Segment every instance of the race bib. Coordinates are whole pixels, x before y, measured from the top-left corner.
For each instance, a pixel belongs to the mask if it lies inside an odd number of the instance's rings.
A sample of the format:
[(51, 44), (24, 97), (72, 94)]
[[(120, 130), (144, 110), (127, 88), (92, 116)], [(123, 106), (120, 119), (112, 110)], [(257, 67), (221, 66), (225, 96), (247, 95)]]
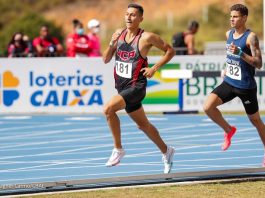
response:
[(226, 76), (227, 76), (233, 79), (237, 80), (241, 80), (242, 76), (241, 71), (241, 67), (236, 65), (228, 64), (227, 62), (226, 72)]
[(119, 61), (117, 61), (116, 60), (115, 65), (116, 74), (122, 77), (127, 78), (132, 78), (132, 63), (127, 63)]

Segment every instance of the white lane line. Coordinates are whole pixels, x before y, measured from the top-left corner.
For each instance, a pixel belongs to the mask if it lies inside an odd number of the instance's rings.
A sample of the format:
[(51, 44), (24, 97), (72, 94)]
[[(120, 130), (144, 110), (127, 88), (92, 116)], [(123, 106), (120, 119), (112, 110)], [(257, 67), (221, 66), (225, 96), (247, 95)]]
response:
[[(225, 117), (225, 120), (230, 121), (236, 121), (239, 120), (235, 117)], [(204, 118), (206, 119), (202, 119), (202, 122), (214, 122), (209, 118)]]
[[(41, 125), (27, 126), (13, 127), (5, 128), (1, 128), (0, 131), (9, 131), (14, 130), (29, 129), (34, 129), (39, 128), (50, 127), (61, 126), (68, 125), (71, 123), (67, 123), (63, 122), (64, 123), (57, 123), (49, 124)], [(13, 137), (17, 135), (13, 135), (12, 137)], [(2, 136), (1, 139), (3, 138)], [(9, 133), (11, 133), (10, 131)], [(5, 136), (4, 138), (6, 138)]]
[[(46, 171), (59, 170), (70, 169), (93, 168), (102, 167), (106, 167), (105, 164), (105, 160), (104, 163), (95, 163), (87, 162), (87, 160), (82, 160), (84, 161), (76, 162), (68, 162), (56, 163), (48, 165), (32, 166), (34, 167), (18, 168), (5, 170), (1, 170), (0, 172), (3, 173), (9, 173), (14, 172), (18, 173), (23, 172)], [(178, 170), (180, 170), (182, 166), (189, 167), (206, 167), (211, 168), (215, 167), (220, 167), (222, 168), (226, 166), (233, 167), (241, 167), (244, 165), (240, 164), (238, 165), (232, 164), (226, 165), (228, 164), (216, 164), (212, 165), (208, 164), (207, 165), (203, 164), (204, 165), (194, 164), (184, 164), (182, 163), (193, 162), (199, 162), (220, 161), (224, 161), (228, 160), (230, 161), (234, 159), (246, 159), (261, 158), (264, 156), (260, 155), (258, 156), (234, 157), (225, 158), (209, 159), (209, 158), (193, 160), (174, 160), (174, 167), (178, 167), (177, 171)], [(120, 163), (119, 166), (130, 166), (134, 167), (139, 166), (163, 166), (161, 162), (157, 162), (152, 161), (154, 162), (138, 162), (124, 163)], [(70, 164), (79, 164), (79, 166), (56, 167), (51, 167), (52, 166), (65, 165), (69, 165)], [(45, 167), (50, 167), (52, 168), (43, 168)], [(101, 161), (104, 158), (100, 158)], [(259, 167), (262, 164), (258, 164)], [(250, 165), (249, 163), (248, 166)], [(86, 165), (84, 166), (81, 165)]]
[[(91, 139), (92, 136), (88, 138), (80, 138), (68, 140), (60, 140), (44, 142), (32, 143), (14, 144), (10, 145), (0, 146), (0, 149), (7, 148), (11, 148), (25, 146), (30, 145), (47, 144), (53, 142), (57, 143), (64, 142), (62, 143), (69, 142), (73, 142), (86, 139)], [(64, 130), (59, 130), (44, 132), (39, 133), (38, 135), (45, 135), (45, 133), (57, 134), (60, 133), (69, 132), (73, 132), (92, 131), (96, 131), (96, 130), (108, 128), (108, 126), (104, 126), (102, 127), (95, 127), (78, 129)], [(185, 128), (195, 127), (198, 125), (193, 125), (195, 126), (188, 126), (172, 127), (164, 129), (162, 129), (163, 131), (176, 129)], [(135, 130), (134, 132), (131, 132), (123, 133), (123, 137), (125, 135), (128, 135), (135, 134)], [(107, 133), (110, 135), (107, 135), (101, 138), (108, 138), (111, 136), (110, 133)], [(16, 137), (11, 136), (9, 137), (5, 137), (5, 139), (11, 139)], [(123, 125), (123, 127), (133, 126), (131, 125), (133, 124), (125, 124), (127, 125)], [(94, 136), (93, 135), (93, 139), (99, 137)], [(33, 134), (35, 133), (30, 133)], [(26, 134), (29, 135), (31, 134)]]
[[(73, 161), (75, 162), (70, 161), (64, 162), (49, 164), (47, 164), (39, 166), (26, 167), (18, 169), (13, 169), (17, 171), (19, 170), (23, 170), (41, 167), (45, 167), (54, 166), (65, 164), (74, 163), (78, 163), (78, 161)], [(148, 152), (140, 153), (136, 154), (126, 155), (127, 158), (144, 157), (156, 155), (160, 154), (160, 152), (158, 151), (150, 151), (152, 152)], [(108, 157), (104, 158), (92, 158), (84, 160), (79, 160), (83, 162), (83, 161), (88, 162), (92, 161), (96, 161), (104, 159), (108, 159)], [(227, 159), (246, 158), (250, 158), (248, 157), (231, 157), (229, 158), (222, 158), (206, 159), (211, 161), (212, 160)], [(189, 147), (188, 148), (193, 148), (206, 147), (204, 146), (192, 146), (194, 147)], [(204, 161), (204, 159), (199, 159), (197, 160), (187, 160), (190, 161)], [(214, 146), (217, 144), (213, 144), (211, 145), (206, 145), (207, 147)], [(2, 170), (1, 172), (5, 172), (8, 170)], [(186, 148), (178, 149), (179, 150), (185, 149), (187, 148), (186, 146)], [(257, 156), (249, 156), (252, 157), (257, 157)], [(179, 160), (182, 161), (188, 161), (186, 160)]]
[(96, 145), (84, 147), (76, 149), (73, 149), (61, 151), (51, 152), (36, 154), (25, 155), (9, 156), (0, 157), (0, 160), (10, 159), (17, 158), (31, 157), (44, 156), (58, 155), (65, 154), (71, 152), (86, 150), (91, 149), (102, 148), (107, 147), (111, 147), (114, 145), (111, 143), (109, 144)]
[[(40, 180), (46, 179), (51, 180), (49, 179), (64, 178), (79, 177), (83, 177), (94, 176), (99, 176), (99, 174), (97, 173), (85, 174), (86, 173), (82, 174), (70, 175), (66, 176), (64, 175), (60, 176), (44, 177), (39, 177), (35, 178), (33, 177), (17, 179), (5, 179), (7, 180), (0, 179), (1, 182), (6, 181), (4, 182), (14, 181), (18, 181), (37, 180), (35, 179)], [(136, 171), (132, 172), (131, 171), (125, 172), (118, 172), (108, 173), (100, 174), (101, 176), (104, 175), (116, 175), (114, 176), (125, 174), (133, 175), (133, 173), (146, 173), (151, 172), (149, 173), (156, 172), (161, 172), (162, 170), (158, 169), (160, 170), (155, 169), (153, 170), (149, 169), (151, 170), (140, 171)]]
[(31, 116), (3, 116), (5, 117), (1, 117), (0, 119), (11, 120), (23, 120), (30, 119), (33, 117)]
[(165, 117), (164, 117), (148, 117), (148, 120), (151, 121), (164, 121), (169, 119)]
[[(201, 134), (200, 137), (204, 137), (203, 140), (199, 139), (194, 139), (196, 138), (190, 139), (190, 135), (183, 137), (183, 135), (179, 135), (169, 136), (164, 133), (161, 135), (167, 137), (167, 139), (175, 138), (179, 139), (179, 138), (183, 139), (187, 138), (187, 140), (183, 140), (180, 142), (187, 141), (198, 142), (203, 141), (201, 142), (210, 141), (208, 142), (214, 141), (218, 141), (222, 139), (221, 135), (223, 134), (219, 132), (213, 132), (212, 129), (210, 134), (209, 132), (209, 136), (212, 134), (212, 136), (216, 135), (217, 138), (213, 139), (214, 138), (207, 139), (206, 140), (205, 135), (208, 135), (204, 133), (206, 130), (202, 132), (198, 130), (198, 134)], [(59, 146), (48, 147), (28, 148), (11, 148), (20, 146), (18, 144), (10, 143), (10, 145), (6, 143), (1, 145), (3, 146), (1, 147), (0, 145), (0, 151), (4, 151), (21, 150), (27, 150), (31, 149), (36, 150), (48, 148), (64, 148), (68, 146)], [(132, 132), (124, 133), (121, 135), (126, 136), (122, 138), (125, 140), (131, 140), (136, 139), (138, 140), (142, 138), (143, 139), (147, 138), (146, 137), (142, 135), (142, 133), (138, 131), (134, 131), (136, 132)], [(107, 135), (107, 137), (102, 137), (102, 139), (97, 137), (96, 138), (92, 137), (95, 135), (91, 135), (91, 138), (96, 141), (100, 141), (100, 140), (104, 141), (104, 138), (108, 138), (111, 136)], [(126, 137), (128, 135), (132, 135), (130, 134), (134, 134), (134, 136), (140, 136), (135, 138)], [(252, 134), (252, 131), (248, 132), (250, 133), (244, 133), (244, 135), (248, 134)], [(72, 140), (76, 140), (74, 136), (70, 138), (72, 138)], [(80, 137), (80, 136), (75, 136), (78, 137), (79, 137), (77, 140), (80, 140)], [(69, 132), (69, 130), (65, 130), (65, 132)], [(239, 139), (243, 139), (244, 137), (240, 138), (236, 138)], [(55, 138), (53, 135), (52, 138)], [(24, 143), (23, 146), (26, 146)], [(43, 142), (39, 142), (40, 144)], [(30, 143), (29, 146), (31, 146)], [(71, 146), (71, 145), (69, 146), (70, 148)], [(177, 131), (176, 134), (178, 133)], [(88, 136), (87, 134), (86, 137)]]
[[(68, 153), (69, 154), (73, 153), (77, 151), (87, 150), (95, 148), (99, 148), (110, 147), (113, 145), (111, 144), (105, 144), (101, 145), (97, 145), (90, 147), (86, 147), (74, 149), (67, 150), (61, 151), (44, 153), (38, 154), (26, 155), (12, 156), (8, 156), (0, 157), (0, 160), (9, 159), (19, 158), (30, 157), (44, 156), (55, 155), (64, 155)], [(187, 146), (179, 148), (178, 146), (177, 151), (184, 150), (198, 148), (208, 147), (215, 146), (220, 146), (220, 143), (215, 143), (217, 144), (213, 144), (207, 145), (209, 144), (201, 145), (195, 145)], [(258, 138), (254, 138), (250, 139), (237, 141), (234, 141), (233, 145), (239, 145), (243, 143), (244, 142), (250, 142), (254, 140), (258, 140)], [(139, 142), (127, 143), (131, 145), (132, 145), (144, 143), (148, 143), (150, 141), (141, 141), (143, 142)], [(156, 151), (152, 153), (158, 153), (158, 151)], [(138, 153), (137, 155), (139, 155)]]
[[(0, 160), (7, 159), (19, 158), (26, 157), (42, 156), (53, 155), (64, 154), (73, 152), (77, 151), (86, 150), (93, 148), (97, 148), (110, 147), (112, 146), (112, 143), (109, 144), (97, 145), (95, 145), (90, 147), (86, 147), (82, 148), (72, 149), (60, 151), (43, 153), (40, 154), (28, 155), (10, 156), (0, 157)], [(197, 145), (185, 146), (187, 147), (178, 148), (178, 150), (191, 149), (195, 148), (199, 148), (213, 146), (220, 146), (220, 143), (217, 143), (213, 144)], [(151, 141), (146, 139), (145, 141), (129, 142), (125, 144), (130, 145), (146, 144), (151, 143), (149, 142)], [(256, 140), (258, 140), (258, 138), (252, 138), (250, 139), (234, 141), (234, 145), (239, 143), (246, 142), (250, 142)], [(175, 139), (179, 140), (187, 137), (185, 137), (185, 135), (184, 137), (179, 137)], [(208, 135), (203, 135), (206, 136), (212, 136), (216, 134), (206, 134)], [(202, 137), (202, 135), (196, 135), (192, 137)], [(91, 139), (91, 137), (87, 137), (89, 138), (81, 138), (82, 140), (87, 139)], [(170, 140), (174, 139), (172, 138), (168, 139)], [(60, 141), (54, 141), (58, 143)], [(73, 140), (69, 140), (67, 141), (71, 141)], [(173, 143), (176, 144), (176, 142)]]
[[(70, 161), (66, 161), (55, 163), (39, 165), (24, 167), (20, 168), (16, 168), (10, 169), (0, 170), (0, 173), (11, 172), (17, 172), (27, 171), (38, 170), (38, 168), (49, 167), (63, 165), (67, 165), (72, 164), (79, 163), (83, 162), (84, 163), (88, 161), (90, 162), (92, 161), (107, 160), (108, 158), (109, 157), (105, 157), (103, 158), (91, 158), (88, 160), (81, 160), (77, 162)], [(101, 166), (105, 166), (105, 163), (101, 163)], [(43, 170), (48, 170), (51, 168), (46, 168)], [(92, 167), (99, 167), (99, 165), (94, 166)], [(66, 167), (62, 168), (65, 169), (65, 168)]]
[[(60, 160), (40, 160), (22, 161), (0, 161), (1, 166), (2, 165), (6, 165), (6, 164), (10, 165), (17, 164), (41, 164), (56, 163), (60, 163), (66, 161), (77, 162), (84, 158), (83, 156), (80, 158), (67, 158)], [(177, 156), (186, 155), (184, 156), (191, 155), (204, 154), (208, 155), (213, 154), (220, 154), (223, 152), (219, 150), (218, 151), (214, 151), (188, 152), (178, 152), (177, 150), (175, 155)], [(254, 151), (261, 151), (262, 153), (263, 149), (261, 148), (257, 149), (230, 149), (229, 152), (230, 154), (234, 152), (240, 153), (241, 152), (245, 152), (243, 153)], [(106, 154), (110, 152), (109, 148), (108, 150), (93, 151), (85, 152), (79, 152), (73, 153), (77, 155), (83, 154), (87, 154), (87, 156), (89, 156), (88, 154), (102, 153), (106, 153)], [(139, 148), (133, 149), (126, 149), (127, 152), (134, 151), (139, 151)], [(154, 150), (154, 148), (150, 148), (143, 148), (146, 150)], [(159, 154), (160, 153), (156, 154), (151, 156), (158, 156)], [(92, 164), (96, 164), (98, 163), (93, 163), (89, 162)]]
[[(48, 168), (38, 168), (27, 170), (28, 169), (22, 170), (14, 169), (7, 171), (0, 171), (3, 173), (10, 173), (15, 172), (19, 173), (24, 172), (31, 172), (31, 173), (35, 171), (48, 171), (63, 170), (67, 168), (67, 170), (74, 169), (88, 169), (92, 168), (105, 167), (106, 169), (105, 163), (78, 163), (81, 165), (77, 166), (58, 167)], [(224, 168), (225, 166), (234, 167), (238, 167), (236, 168), (242, 167), (242, 164), (238, 165), (231, 164), (227, 165), (219, 165), (213, 164), (215, 165), (206, 164), (208, 165), (202, 164), (203, 165), (197, 164), (184, 164), (177, 162), (174, 161), (174, 166), (176, 166), (179, 168), (178, 170), (184, 167), (185, 168), (190, 167), (194, 167), (199, 168), (197, 167), (212, 168)], [(119, 166), (135, 167), (138, 166), (142, 167), (147, 166), (159, 166), (159, 167), (163, 166), (161, 162), (160, 163), (154, 162), (146, 162), (144, 163), (120, 163)], [(248, 164), (248, 166), (253, 166), (258, 164)]]
[(65, 118), (65, 120), (78, 121), (90, 121), (99, 120), (102, 118), (98, 117), (73, 117), (69, 118)]
[[(104, 129), (108, 126), (105, 126), (101, 127), (95, 127), (76, 129), (77, 128), (71, 129), (57, 130), (49, 131), (45, 131), (37, 133), (37, 134), (33, 132), (29, 134), (19, 136), (21, 137), (30, 135), (34, 136), (34, 134), (37, 135), (54, 134), (70, 132), (82, 132), (95, 131), (103, 129)], [(85, 139), (90, 139), (95, 137), (97, 139), (96, 135), (92, 134), (91, 133), (90, 137), (86, 138), (80, 138), (68, 140), (63, 140), (49, 141), (33, 143), (33, 145), (38, 144), (44, 144), (54, 142), (54, 143), (67, 142), (73, 142)], [(32, 145), (32, 143), (24, 143), (22, 144), (14, 144), (2, 146), (0, 146), (0, 149), (7, 148), (18, 147), (22, 145), (22, 146), (26, 146), (28, 144), (28, 145)], [(7, 137), (3, 137), (6, 139), (18, 138), (16, 137), (18, 136), (11, 136)], [(107, 136), (106, 137), (111, 136), (109, 132)], [(104, 137), (106, 136), (99, 136), (100, 137)], [(87, 134), (86, 137), (88, 136)], [(3, 139), (2, 137), (1, 140)]]
[[(16, 139), (29, 137), (40, 136), (55, 134), (60, 133), (62, 133), (66, 130), (54, 130), (52, 131), (39, 131), (41, 132), (32, 131), (32, 132), (20, 135), (13, 135), (9, 136), (1, 137), (1, 140)], [(37, 130), (37, 128), (48, 127), (53, 127), (64, 126), (68, 126), (71, 124), (69, 123), (59, 123), (57, 124), (53, 124), (40, 126), (39, 124), (39, 126), (35, 126), (34, 129)]]

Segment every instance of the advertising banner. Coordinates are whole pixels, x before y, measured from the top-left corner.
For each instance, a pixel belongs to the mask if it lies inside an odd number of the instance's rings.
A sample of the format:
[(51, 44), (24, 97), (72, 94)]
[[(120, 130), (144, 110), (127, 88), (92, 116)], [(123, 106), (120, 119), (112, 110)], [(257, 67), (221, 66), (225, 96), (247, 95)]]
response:
[[(0, 113), (103, 113), (103, 105), (114, 95), (118, 93), (115, 89), (113, 73), (114, 60), (107, 64), (103, 63), (102, 58), (0, 58)], [(175, 56), (171, 61), (155, 73), (154, 77), (148, 80), (147, 91), (143, 104), (146, 112), (156, 112), (179, 111), (179, 92), (183, 92), (183, 106), (183, 110), (195, 110), (202, 111), (202, 107), (205, 100), (214, 87), (221, 83), (222, 79), (219, 77), (201, 77), (188, 79), (183, 79), (183, 91), (179, 87), (179, 79), (165, 79), (161, 77), (161, 71), (170, 69), (171, 70), (186, 69), (196, 71), (221, 71), (225, 66), (225, 56)], [(265, 97), (264, 78), (257, 76), (258, 94), (259, 105), (261, 110), (265, 110)], [(244, 111), (241, 102), (237, 99), (221, 107), (223, 109), (231, 111)], [(158, 55), (153, 57), (148, 57), (149, 66), (154, 65), (160, 58)]]
[[(183, 102), (184, 110), (195, 110), (202, 111), (204, 102), (213, 89), (221, 83), (223, 79), (219, 76), (220, 77), (202, 77), (192, 78), (187, 81), (186, 82), (183, 89), (183, 98), (184, 98)], [(184, 58), (175, 59), (176, 65), (179, 61), (181, 69), (187, 69), (195, 71), (220, 71), (225, 68), (226, 64), (226, 60), (225, 56), (219, 55), (221, 56), (195, 56)], [(257, 93), (260, 110), (265, 110), (265, 90), (264, 81), (265, 81), (264, 77), (255, 77), (257, 84)], [(231, 112), (232, 111), (244, 111), (244, 109), (241, 101), (238, 97), (226, 104), (219, 107), (220, 109)], [(262, 71), (265, 67), (263, 66)]]
[(17, 112), (22, 113), (27, 112), (38, 113), (42, 112), (47, 113), (60, 113), (64, 112), (89, 113), (102, 112), (102, 106), (109, 98), (111, 96), (116, 93), (114, 88), (113, 69), (103, 63), (101, 59), (90, 59), (46, 58), (18, 58), (16, 59), (1, 59), (0, 63), (1, 93), (0, 102), (1, 100), (0, 108), (2, 113), (10, 113)]

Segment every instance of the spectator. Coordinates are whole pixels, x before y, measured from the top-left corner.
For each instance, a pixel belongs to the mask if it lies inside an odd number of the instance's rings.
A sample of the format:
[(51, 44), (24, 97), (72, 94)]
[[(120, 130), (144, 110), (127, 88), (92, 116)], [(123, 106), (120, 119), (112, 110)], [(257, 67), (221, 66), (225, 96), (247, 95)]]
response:
[(195, 48), (195, 35), (197, 32), (199, 28), (199, 23), (196, 21), (191, 21), (188, 26), (188, 27), (187, 31), (181, 32), (179, 32), (174, 35), (173, 36), (172, 41), (172, 45), (174, 48), (176, 52), (176, 55), (190, 55), (199, 54), (199, 53)]
[(96, 57), (101, 56), (101, 46), (100, 39), (98, 34), (100, 30), (100, 22), (98, 20), (94, 19), (93, 19), (88, 22), (87, 26), (89, 30), (88, 36), (90, 40), (91, 44), (91, 52), (89, 54), (90, 57)]
[(74, 19), (72, 23), (73, 23), (74, 32), (73, 33), (68, 35), (66, 42), (67, 50), (67, 56), (70, 57), (88, 57), (91, 51), (89, 38), (87, 37), (89, 36), (85, 35), (83, 25), (79, 20), (75, 19)]
[(25, 35), (24, 33), (23, 37), (24, 38), (22, 38), (28, 49), (28, 55), (26, 56), (31, 57), (37, 56), (36, 55), (35, 50), (33, 46), (32, 42), (28, 36), (29, 35)]
[(17, 32), (12, 36), (11, 40), (8, 45), (8, 57), (27, 57), (29, 53), (29, 48), (26, 42), (23, 40), (23, 36), (24, 36), (21, 32)]
[(63, 53), (63, 46), (62, 46), (57, 38), (50, 35), (49, 33), (48, 26), (44, 25), (40, 27), (40, 35), (33, 40), (33, 45), (36, 49), (37, 53), (37, 56), (43, 57), (44, 56), (61, 56)]

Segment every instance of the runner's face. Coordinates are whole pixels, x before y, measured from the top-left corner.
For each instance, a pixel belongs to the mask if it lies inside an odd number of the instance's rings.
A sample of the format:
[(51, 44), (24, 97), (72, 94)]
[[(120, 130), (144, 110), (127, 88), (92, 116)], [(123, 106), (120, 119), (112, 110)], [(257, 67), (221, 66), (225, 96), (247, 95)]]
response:
[(139, 25), (143, 19), (143, 18), (140, 14), (136, 8), (128, 8), (125, 14), (125, 20), (127, 28), (138, 28)]
[(242, 16), (240, 12), (238, 11), (231, 11), (230, 19), (230, 23), (232, 28), (238, 28), (244, 25), (246, 21), (246, 16)]

